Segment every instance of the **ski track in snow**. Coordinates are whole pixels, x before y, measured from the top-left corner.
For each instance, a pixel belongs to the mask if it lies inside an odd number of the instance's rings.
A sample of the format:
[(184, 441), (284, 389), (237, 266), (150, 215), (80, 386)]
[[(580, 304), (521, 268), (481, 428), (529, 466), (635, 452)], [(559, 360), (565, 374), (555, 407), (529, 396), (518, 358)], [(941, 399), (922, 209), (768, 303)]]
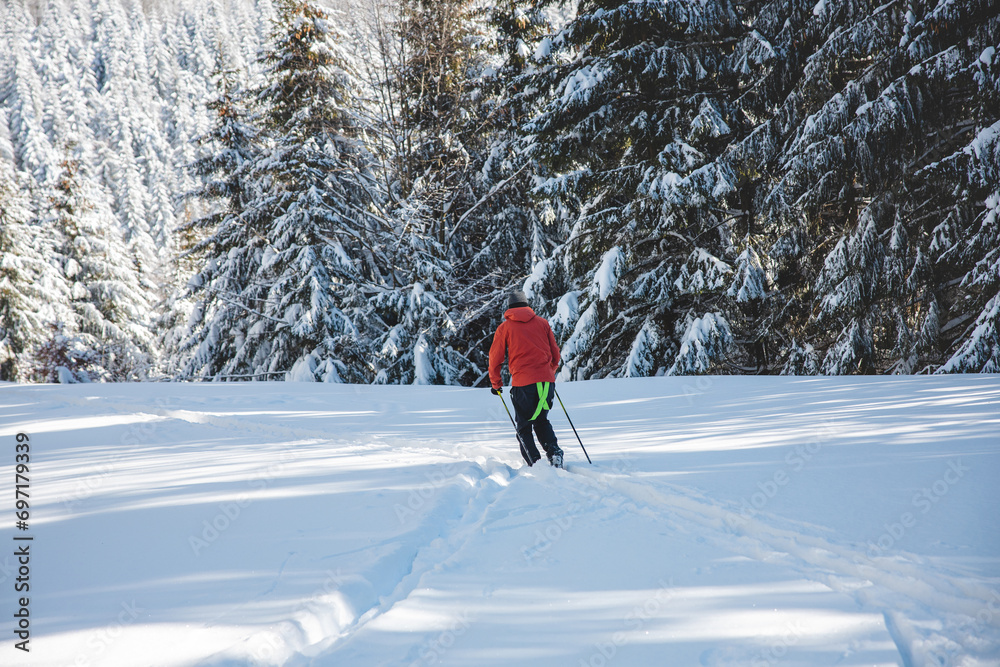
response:
[[(461, 549), (468, 537), (481, 530), (489, 509), (500, 493), (506, 488), (515, 472), (510, 466), (496, 458), (485, 460), (480, 456), (477, 461), (465, 461), (457, 477), (467, 482), (464, 493), (453, 487), (439, 499), (440, 511), (434, 512), (410, 532), (419, 536), (430, 534), (436, 536), (429, 542), (408, 543), (396, 552), (397, 562), (387, 563), (385, 559), (372, 565), (370, 572), (396, 571), (401, 575), (396, 578), (369, 577), (379, 584), (374, 589), (364, 585), (354, 599), (346, 600), (335, 609), (323, 611), (283, 632), (282, 640), (288, 647), (305, 645), (287, 665), (309, 664), (307, 656), (332, 653), (348, 642), (353, 634), (405, 598), (418, 586), (424, 574), (443, 568), (451, 556)], [(124, 415), (151, 415), (232, 431), (298, 440), (312, 440), (359, 444), (371, 448), (426, 452), (433, 447), (412, 448), (347, 440), (331, 439), (328, 431), (276, 425), (196, 411), (161, 408), (150, 410), (149, 406), (115, 402), (102, 402), (100, 406)], [(212, 665), (219, 667), (229, 664), (223, 654), (214, 658)], [(337, 581), (339, 586), (348, 591), (359, 589), (349, 581)], [(247, 646), (258, 645), (263, 638), (249, 637), (242, 643)], [(437, 449), (448, 456), (457, 456), (454, 450)], [(93, 407), (90, 402), (71, 401), (79, 406)], [(310, 630), (309, 624), (322, 627), (320, 634)], [(275, 589), (276, 582), (258, 597), (263, 597)], [(364, 608), (359, 612), (353, 612), (359, 602)], [(287, 559), (278, 572), (279, 579)], [(267, 638), (267, 642), (273, 645), (273, 638)], [(236, 660), (233, 665), (246, 663)]]
[[(439, 524), (440, 532), (436, 538), (418, 548), (408, 572), (395, 585), (390, 594), (380, 597), (378, 604), (365, 611), (354, 624), (346, 628), (336, 638), (326, 638), (301, 650), (301, 659), (290, 661), (289, 665), (309, 664), (306, 656), (329, 655), (349, 644), (352, 637), (365, 625), (391, 609), (420, 586), (423, 578), (427, 573), (441, 571), (447, 568), (450, 560), (458, 553), (470, 538), (480, 532), (487, 519), (490, 508), (509, 483), (512, 470), (504, 463), (497, 461), (492, 465), (478, 466), (482, 474), (469, 488), (471, 493), (458, 501), (465, 501), (463, 511), (456, 517), (446, 517)], [(495, 468), (491, 474), (486, 468)]]
[[(791, 521), (762, 511), (749, 512), (681, 485), (645, 480), (635, 472), (606, 472), (598, 461), (597, 466), (575, 461), (564, 471), (547, 471), (544, 482), (557, 486), (568, 499), (583, 500), (583, 512), (626, 512), (670, 530), (697, 534), (735, 555), (791, 567), (806, 578), (853, 597), (861, 607), (882, 614), (905, 667), (923, 667), (938, 663), (926, 646), (961, 647), (970, 654), (985, 656), (1000, 654), (1000, 614), (981, 615), (996, 602), (995, 582), (944, 569), (919, 556), (896, 552), (890, 556), (871, 556), (861, 544), (840, 543), (825, 527)], [(409, 598), (427, 576), (445, 571), (466, 545), (499, 518), (492, 512), (513, 484), (538, 484), (539, 480), (525, 477), (532, 469), (514, 468), (489, 446), (457, 447), (432, 438), (418, 441), (378, 437), (332, 437), (328, 430), (283, 425), (214, 413), (103, 399), (98, 407), (123, 415), (180, 421), (248, 435), (418, 455), (432, 453), (457, 459), (441, 482), (432, 507), (405, 533), (396, 550), (372, 563), (367, 571), (338, 579), (327, 595), (305, 602), (293, 622), (265, 631), (268, 636), (247, 636), (241, 643), (246, 648), (280, 637), (282, 664), (298, 666), (337, 664), (337, 655), (350, 653), (353, 639), (371, 623)], [(227, 658), (240, 650), (234, 646), (204, 662), (215, 667), (247, 663)], [(257, 596), (264, 599), (278, 587), (287, 563), (297, 555), (293, 552), (283, 561), (271, 584)], [(80, 407), (95, 407), (92, 400), (70, 398), (67, 402)], [(417, 647), (412, 648), (408, 659), (415, 662)], [(960, 664), (992, 665), (988, 660)]]
[[(760, 560), (781, 559), (808, 578), (855, 597), (862, 606), (875, 607), (886, 617), (886, 624), (901, 653), (905, 665), (915, 664), (909, 647), (920, 635), (904, 616), (892, 610), (917, 604), (929, 612), (945, 612), (972, 618), (993, 600), (993, 590), (985, 583), (936, 571), (907, 557), (870, 557), (861, 549), (837, 544), (823, 538), (776, 527), (766, 522), (760, 512), (752, 516), (697, 497), (681, 487), (667, 489), (574, 464), (571, 472), (595, 483), (603, 492), (612, 491), (633, 503), (622, 506), (654, 521), (663, 521), (665, 517), (694, 525), (713, 536), (715, 543), (741, 555)], [(497, 458), (477, 465), (479, 476), (469, 487), (466, 508), (459, 517), (443, 517), (439, 536), (430, 543), (416, 547), (411, 569), (393, 586), (391, 592), (379, 591), (379, 602), (361, 613), (353, 623), (341, 629), (335, 638), (324, 637), (301, 652), (305, 655), (331, 655), (369, 621), (385, 613), (419, 586), (422, 576), (446, 563), (483, 524), (490, 506), (506, 487), (513, 470)], [(155, 415), (231, 430), (289, 438), (330, 440), (328, 432), (258, 423), (193, 411), (164, 409), (154, 411)], [(122, 413), (137, 414), (143, 406), (109, 403), (108, 407)], [(988, 619), (990, 640), (996, 641), (995, 630), (1000, 628), (1000, 614)], [(437, 449), (446, 456), (461, 456), (455, 449)], [(493, 470), (503, 469), (502, 483), (498, 483)], [(309, 664), (294, 660), (290, 665)]]
[[(975, 627), (980, 642), (993, 647), (981, 652), (991, 653), (1000, 647), (1000, 614), (995, 614), (980, 622), (973, 621), (982, 610), (995, 601), (995, 592), (987, 582), (937, 570), (913, 555), (871, 556), (865, 553), (863, 545), (842, 545), (819, 536), (777, 527), (765, 520), (766, 514), (756, 511), (752, 517), (679, 486), (666, 486), (634, 481), (626, 474), (606, 473), (582, 463), (576, 463), (557, 473), (563, 483), (575, 482), (574, 475), (599, 489), (605, 502), (654, 521), (666, 523), (670, 529), (683, 528), (711, 538), (718, 546), (752, 559), (782, 563), (795, 568), (802, 576), (854, 597), (863, 608), (876, 608), (885, 618), (887, 628), (896, 643), (905, 666), (941, 664), (913, 658), (912, 645), (924, 641), (921, 631), (897, 609), (920, 609), (936, 618), (943, 612), (958, 619), (954, 626), (961, 628)], [(954, 637), (936, 635), (935, 640), (960, 644), (970, 638), (959, 635)], [(620, 496), (617, 502), (606, 496), (609, 491)]]
[[(920, 637), (904, 616), (894, 611), (902, 598), (932, 611), (943, 611), (972, 618), (993, 600), (993, 592), (987, 584), (941, 573), (905, 557), (870, 557), (861, 549), (835, 544), (823, 538), (774, 527), (762, 519), (760, 512), (751, 517), (703, 498), (697, 499), (680, 487), (666, 489), (576, 465), (562, 475), (573, 473), (592, 481), (604, 492), (610, 490), (636, 504), (623, 506), (652, 520), (663, 521), (658, 509), (671, 518), (687, 522), (709, 532), (716, 543), (738, 554), (761, 560), (783, 559), (806, 577), (853, 596), (863, 605), (879, 608), (907, 666), (914, 663), (909, 646)], [(375, 594), (379, 601), (359, 614), (350, 624), (338, 629), (336, 636), (319, 638), (300, 628), (300, 636), (310, 643), (299, 656), (324, 654), (329, 657), (370, 621), (392, 608), (419, 586), (423, 574), (442, 567), (483, 524), (490, 506), (509, 483), (513, 470), (497, 458), (476, 465), (479, 475), (469, 486), (468, 498), (455, 498), (460, 503), (467, 500), (464, 511), (457, 517), (439, 516), (438, 536), (431, 543), (410, 547), (414, 552), (411, 566), (399, 580), (386, 583)], [(331, 440), (327, 431), (281, 426), (194, 411), (167, 409), (151, 410), (154, 416), (224, 429), (291, 439)], [(103, 406), (124, 414), (147, 414), (148, 406), (104, 402)], [(992, 616), (988, 622), (992, 636), (1000, 625), (1000, 616)], [(448, 456), (462, 455), (454, 450), (437, 449)], [(500, 484), (493, 470), (503, 469)], [(297, 659), (288, 665), (310, 664)]]
[[(577, 469), (578, 474), (596, 481), (602, 488), (613, 490), (636, 502), (638, 507), (656, 508), (696, 525), (723, 547), (753, 559), (772, 561), (779, 559), (798, 570), (804, 577), (820, 582), (834, 590), (851, 595), (864, 607), (878, 609), (886, 618), (886, 625), (900, 650), (905, 665), (918, 664), (909, 658), (910, 646), (918, 636), (916, 629), (897, 609), (913, 609), (915, 605), (936, 616), (943, 612), (972, 620), (995, 599), (995, 593), (986, 582), (938, 571), (907, 556), (871, 557), (861, 548), (838, 544), (827, 539), (775, 527), (762, 518), (747, 516), (707, 500), (696, 500), (677, 491), (672, 492), (594, 471)], [(1000, 646), (1000, 615), (992, 615), (977, 626), (983, 639), (995, 646)]]

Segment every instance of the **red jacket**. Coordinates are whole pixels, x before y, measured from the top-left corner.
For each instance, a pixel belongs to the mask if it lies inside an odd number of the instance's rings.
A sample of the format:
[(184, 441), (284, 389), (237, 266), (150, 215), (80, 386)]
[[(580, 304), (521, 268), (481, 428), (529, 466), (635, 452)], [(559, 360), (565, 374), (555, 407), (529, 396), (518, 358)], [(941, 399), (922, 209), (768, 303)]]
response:
[(504, 315), (505, 320), (498, 326), (489, 354), (489, 375), (492, 386), (497, 389), (502, 388), (501, 368), (506, 356), (509, 357), (509, 367), (512, 378), (511, 385), (517, 387), (526, 386), (539, 382), (554, 382), (560, 359), (560, 353), (551, 327), (545, 319), (537, 316), (530, 307), (518, 307), (506, 311)]

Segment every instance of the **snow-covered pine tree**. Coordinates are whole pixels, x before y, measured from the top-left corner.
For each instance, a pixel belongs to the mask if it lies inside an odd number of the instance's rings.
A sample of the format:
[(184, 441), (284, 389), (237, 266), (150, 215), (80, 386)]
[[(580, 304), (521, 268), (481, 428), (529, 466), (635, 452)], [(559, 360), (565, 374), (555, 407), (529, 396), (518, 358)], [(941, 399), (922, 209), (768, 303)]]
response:
[(147, 297), (140, 283), (138, 269), (115, 224), (113, 212), (100, 204), (90, 180), (85, 177), (78, 162), (67, 158), (53, 192), (49, 225), (60, 234), (61, 245), (57, 249), (63, 272), (70, 286), (70, 301), (75, 317), (59, 334), (71, 337), (77, 345), (91, 351), (89, 368), (83, 369), (90, 381), (133, 381), (146, 379), (155, 362)]
[(267, 144), (252, 166), (256, 199), (248, 203), (245, 215), (261, 227), (260, 253), (237, 302), (245, 311), (244, 339), (222, 369), (227, 374), (307, 380), (365, 382), (373, 380), (369, 296), (387, 266), (376, 238), (379, 221), (371, 212), (374, 194), (362, 119), (358, 116), (350, 60), (334, 20), (315, 5), (299, 0), (282, 0), (272, 42), (263, 55), (264, 83), (253, 92)]
[(73, 8), (78, 11), (68, 11), (61, 2), (49, 0), (38, 28), (40, 56), (40, 74), (46, 93), (47, 104), (44, 112), (50, 141), (55, 145), (72, 148), (72, 158), (86, 165), (94, 162), (95, 136), (90, 124), (92, 113), (89, 102), (98, 96), (92, 69), (93, 49), (86, 37), (90, 31), (78, 2)]
[[(420, 138), (405, 144), (399, 164), (423, 171), (396, 212), (408, 234), (401, 244), (406, 250), (399, 265), (405, 267), (403, 286), (379, 297), (382, 319), (391, 325), (382, 344), (387, 381), (431, 381), (471, 384), (484, 380), (490, 338), (506, 301), (506, 292), (520, 282), (531, 267), (532, 248), (540, 258), (549, 248), (539, 237), (527, 162), (512, 150), (523, 113), (516, 113), (506, 85), (523, 70), (526, 44), (542, 37), (547, 26), (540, 12), (527, 0), (511, 0), (487, 7), (465, 1), (447, 3), (405, 2), (398, 30), (404, 45), (398, 80), (429, 79), (433, 85), (399, 87), (401, 108), (420, 110), (415, 122), (403, 122), (402, 136)], [(441, 160), (441, 132), (450, 145)], [(446, 207), (436, 209), (432, 198), (448, 200)], [(438, 195), (427, 186), (436, 184)]]
[[(767, 373), (770, 369), (772, 348), (776, 347), (771, 341), (775, 334), (773, 330), (776, 320), (771, 311), (772, 283), (772, 272), (764, 257), (755, 247), (755, 240), (748, 235), (741, 244), (742, 250), (734, 262), (732, 280), (726, 294), (728, 305), (726, 311), (733, 330), (734, 342), (738, 343), (738, 352), (731, 355), (738, 358), (744, 372)], [(740, 214), (749, 213), (751, 209), (740, 209)]]
[[(801, 349), (801, 344), (823, 356), (822, 372), (914, 372), (941, 362), (939, 322), (953, 320), (952, 305), (962, 305), (950, 285), (964, 268), (941, 260), (974, 215), (958, 192), (969, 194), (965, 177), (951, 157), (964, 153), (980, 118), (997, 118), (973, 85), (974, 64), (996, 34), (997, 16), (989, 1), (918, 0), (885, 4), (864, 0), (816, 4), (777, 0), (762, 5), (751, 21), (751, 30), (732, 55), (732, 70), (753, 84), (738, 102), (742, 137), (722, 157), (753, 191), (749, 201), (769, 246), (762, 246), (765, 262), (773, 264), (782, 298), (772, 302), (762, 321), (783, 323), (785, 349)], [(802, 342), (788, 348), (788, 336)]]
[(732, 332), (721, 310), (733, 269), (725, 259), (732, 246), (722, 203), (735, 187), (735, 174), (713, 161), (731, 133), (725, 118), (728, 93), (716, 75), (743, 26), (735, 6), (727, 2), (706, 4), (677, 1), (642, 3), (581, 1), (578, 16), (551, 40), (555, 62), (528, 74), (515, 84), (527, 91), (537, 91), (537, 115), (524, 126), (529, 155), (540, 163), (535, 192), (549, 201), (552, 212), (567, 227), (563, 243), (538, 264), (525, 286), (565, 336), (563, 378), (703, 372), (722, 367)]
[(532, 177), (529, 158), (519, 146), (520, 127), (531, 118), (530, 96), (524, 96), (512, 82), (550, 63), (552, 27), (544, 9), (554, 4), (555, 0), (508, 0), (491, 6), (485, 50), (487, 59), (478, 78), (473, 83), (479, 106), (478, 116), (489, 140), (486, 151), (477, 164), (478, 177), (481, 181), (478, 224), (472, 224), (476, 231), (469, 238), (473, 252), (472, 267), (482, 272), (488, 269), (506, 268), (502, 275), (506, 287), (515, 276), (522, 276), (551, 252), (555, 231), (541, 221), (536, 203), (531, 197)]
[(442, 300), (442, 295), (449, 293), (441, 287), (447, 285), (451, 279), (439, 260), (433, 259), (424, 248), (425, 239), (415, 235), (407, 235), (397, 249), (397, 255), (408, 269), (404, 274), (408, 282), (397, 287), (383, 286), (372, 299), (373, 315), (382, 333), (374, 344), (375, 383), (403, 384), (473, 384), (482, 373), (480, 368), (470, 360), (452, 314), (453, 305)]
[[(801, 202), (791, 190), (803, 184), (785, 177), (785, 151), (808, 112), (804, 108), (827, 97), (825, 70), (816, 70), (814, 57), (833, 32), (825, 5), (791, 0), (774, 0), (762, 3), (744, 4), (739, 7), (746, 28), (722, 63), (716, 77), (730, 92), (725, 117), (730, 131), (725, 149), (714, 157), (718, 169), (734, 174), (734, 190), (726, 199), (726, 215), (730, 226), (742, 241), (735, 244), (736, 270), (727, 292), (728, 304), (724, 311), (730, 316), (739, 345), (733, 351), (734, 359), (743, 371), (772, 372), (782, 368), (776, 364), (784, 358), (783, 372), (804, 372), (815, 367), (815, 349), (807, 342), (800, 345), (810, 313), (809, 293), (819, 269), (813, 251), (829, 220), (813, 218), (811, 228)], [(840, 3), (845, 9), (837, 13), (856, 19), (863, 10)]]
[[(197, 158), (197, 139), (210, 131), (212, 121), (205, 104), (215, 96), (211, 78), (222, 69), (237, 69), (236, 61), (247, 59), (247, 52), (238, 50), (247, 48), (242, 39), (257, 45), (256, 36), (249, 38), (242, 32), (233, 35), (227, 40), (216, 43), (219, 50), (233, 55), (229, 57), (219, 56), (220, 65), (207, 70), (203, 69), (213, 61), (205, 56), (205, 38), (196, 32), (197, 21), (188, 15), (193, 11), (188, 7), (171, 16), (163, 27), (162, 38), (153, 42), (156, 49), (152, 62), (156, 64), (152, 74), (155, 81), (163, 87), (171, 102), (165, 109), (165, 131), (175, 155), (181, 192), (187, 192), (195, 186), (189, 167)], [(252, 58), (256, 58), (256, 51), (251, 49)], [(234, 45), (230, 40), (241, 40)]]
[[(244, 61), (257, 55), (259, 15), (274, 13), (268, 0), (236, 0), (214, 4), (207, 12), (188, 0), (151, 9), (141, 3), (100, 0), (43, 0), (32, 15), (20, 1), (0, 4), (0, 107), (4, 108), (14, 150), (16, 175), (34, 210), (45, 211), (67, 147), (81, 167), (79, 173), (96, 210), (111, 210), (117, 219), (107, 223), (126, 232), (132, 250), (142, 261), (143, 289), (160, 299), (157, 282), (171, 283), (172, 233), (179, 212), (174, 197), (195, 185), (185, 168), (195, 154), (187, 148), (190, 139), (209, 130), (204, 104), (210, 76), (222, 50), (237, 54)], [(48, 246), (57, 245), (52, 215), (37, 230)], [(71, 314), (60, 319), (64, 326), (55, 336), (68, 343), (76, 336)], [(199, 217), (202, 213), (194, 206), (182, 214)], [(226, 18), (240, 14), (236, 31)], [(51, 290), (47, 299), (59, 300)]]
[(142, 159), (138, 149), (148, 133), (156, 130), (149, 112), (160, 107), (146, 86), (148, 74), (132, 59), (136, 52), (136, 41), (142, 37), (133, 33), (136, 26), (132, 24), (122, 4), (111, 0), (92, 0), (94, 16), (95, 68), (99, 97), (93, 101), (96, 107), (95, 122), (99, 129), (98, 174), (107, 183), (113, 183), (114, 207), (130, 251), (134, 253), (143, 276), (151, 276), (157, 268), (157, 253), (150, 222), (151, 192), (145, 187)]
[(46, 97), (46, 91), (38, 72), (36, 61), (39, 55), (34, 20), (28, 13), (23, 3), (15, 2), (4, 8), (1, 43), (7, 55), (5, 66), (0, 73), (0, 104), (9, 110), (7, 119), (10, 131), (10, 139), (13, 144), (17, 170), (29, 174), (35, 183), (44, 184), (51, 181), (58, 172), (59, 159), (45, 127), (46, 110), (54, 104), (56, 100)]
[(461, 312), (459, 319), (459, 335), (472, 343), (468, 349), (472, 359), (481, 367), (486, 367), (490, 338), (505, 307), (507, 292), (521, 284), (535, 265), (546, 257), (556, 244), (558, 229), (553, 216), (541, 217), (541, 209), (532, 196), (533, 176), (530, 158), (519, 148), (520, 126), (529, 119), (530, 109), (512, 82), (549, 60), (549, 37), (553, 29), (544, 10), (553, 0), (509, 0), (491, 5), (482, 18), (484, 22), (481, 65), (473, 71), (469, 83), (474, 101), (477, 130), (483, 138), (472, 156), (472, 170), (476, 202), (462, 214), (462, 224), (454, 235), (461, 242), (453, 245), (465, 288), (456, 300)]
[(29, 198), (21, 188), (20, 180), (13, 167), (13, 151), (6, 137), (6, 114), (0, 109), (0, 381), (24, 381), (30, 378), (33, 365), (33, 352), (46, 339), (48, 322), (65, 312), (57, 313), (50, 304), (58, 298), (68, 299), (68, 292), (51, 263), (51, 247), (41, 235), (41, 229), (35, 224)]
[[(964, 277), (959, 294), (966, 298), (956, 299), (956, 305), (965, 302), (963, 309), (953, 308), (951, 315), (961, 323), (951, 327), (962, 332), (947, 349), (955, 351), (940, 370), (944, 372), (1000, 372), (1000, 56), (995, 45), (991, 42), (967, 68), (974, 78), (977, 88), (977, 107), (973, 113), (976, 123), (975, 135), (967, 145), (942, 162), (948, 170), (954, 169), (967, 178), (968, 193), (960, 192), (956, 199), (976, 202), (958, 242), (943, 251), (937, 260), (937, 264), (948, 264), (957, 258), (963, 266), (972, 266)], [(991, 36), (995, 43), (999, 22), (995, 15), (993, 21), (983, 24), (977, 44), (982, 46)], [(940, 315), (931, 332), (943, 337), (949, 335), (940, 328)], [(971, 326), (964, 323), (975, 317)]]
[[(423, 81), (450, 81), (448, 104), (417, 104), (411, 77), (396, 79), (397, 106), (432, 110), (420, 140), (415, 115), (378, 124), (379, 136), (410, 145), (386, 159), (381, 186), (391, 203), (365, 220), (368, 252), (343, 245), (365, 286), (358, 313), (369, 326), (366, 380), (473, 382), (507, 290), (520, 281), (566, 343), (571, 370), (579, 377), (701, 371), (869, 372), (972, 371), (997, 369), (997, 123), (996, 9), (994, 0), (841, 1), (783, 0), (732, 3), (584, 1), (577, 20), (547, 39), (544, 15), (558, 0), (407, 2), (430, 17), (461, 6), (457, 33), (432, 24), (429, 39), (454, 46), (436, 61), (411, 49), (403, 62), (453, 74)], [(146, 278), (164, 277), (175, 221), (222, 214), (190, 240), (221, 261), (210, 270), (206, 254), (201, 299), (230, 275), (229, 290), (195, 319), (223, 323), (197, 345), (242, 341), (269, 297), (260, 265), (273, 242), (272, 222), (283, 213), (258, 195), (272, 184), (264, 159), (253, 158), (244, 209), (234, 213), (222, 199), (213, 209), (194, 198), (180, 211), (172, 195), (194, 189), (197, 173), (181, 170), (198, 155), (194, 138), (211, 128), (204, 100), (223, 51), (234, 62), (252, 62), (264, 37), (259, 17), (275, 14), (270, 0), (224, 0), (202, 9), (192, 0), (157, 7), (115, 0), (37, 0), (0, 3), (0, 112), (5, 113), (21, 210), (46, 211), (68, 146), (94, 210), (111, 210), (143, 261)], [(58, 235), (52, 216), (34, 221), (19, 238), (41, 254), (17, 267), (17, 281), (37, 267), (51, 284), (43, 290), (44, 322), (61, 322), (44, 354), (72, 371), (96, 363), (79, 337), (51, 262)], [(234, 353), (229, 349), (196, 373), (216, 377)], [(398, 169), (413, 150), (425, 163), (423, 171)], [(242, 270), (221, 260), (224, 245), (245, 260)], [(275, 155), (281, 132), (267, 128), (268, 155)], [(214, 319), (215, 308), (234, 308), (232, 318)]]
[[(261, 151), (259, 129), (253, 124), (237, 72), (223, 71), (217, 77), (218, 97), (207, 105), (215, 116), (215, 128), (197, 141), (203, 154), (191, 167), (202, 184), (189, 193), (189, 197), (204, 202), (192, 208), (208, 207), (207, 213), (178, 228), (178, 246), (183, 254), (177, 259), (180, 272), (188, 271), (191, 276), (187, 287), (193, 300), (185, 332), (179, 319), (186, 307), (181, 303), (164, 328), (164, 341), (169, 365), (178, 367), (181, 377), (214, 377), (221, 373), (242, 345), (247, 329), (248, 306), (241, 301), (242, 294), (260, 268), (260, 258), (266, 243), (266, 221), (253, 214), (249, 207), (258, 195), (251, 170)], [(188, 295), (175, 295), (175, 301), (184, 301)]]

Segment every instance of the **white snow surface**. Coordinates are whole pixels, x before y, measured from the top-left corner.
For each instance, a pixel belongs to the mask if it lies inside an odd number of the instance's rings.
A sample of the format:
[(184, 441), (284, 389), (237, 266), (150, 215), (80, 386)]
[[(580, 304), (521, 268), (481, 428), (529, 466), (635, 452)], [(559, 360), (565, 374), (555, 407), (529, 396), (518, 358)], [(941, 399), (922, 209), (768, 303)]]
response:
[[(903, 378), (671, 377), (565, 383), (557, 388), (594, 462), (588, 465), (559, 405), (551, 415), (569, 469), (523, 466), (504, 406), (484, 389), (282, 383), (0, 386), (0, 438), (3, 442), (0, 573), (4, 627), (0, 664), (37, 666), (434, 665), (731, 666), (1000, 665), (1000, 376), (959, 375)], [(30, 597), (30, 654), (15, 649), (16, 537), (30, 537)], [(15, 529), (15, 435), (30, 436), (30, 518), (28, 531)]]

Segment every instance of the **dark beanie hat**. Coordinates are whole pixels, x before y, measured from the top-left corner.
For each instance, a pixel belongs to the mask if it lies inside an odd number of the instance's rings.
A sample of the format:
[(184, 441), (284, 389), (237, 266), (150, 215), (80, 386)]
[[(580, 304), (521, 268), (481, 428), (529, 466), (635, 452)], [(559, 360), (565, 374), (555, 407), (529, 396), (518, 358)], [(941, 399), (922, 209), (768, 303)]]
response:
[(520, 307), (526, 307), (530, 305), (525, 294), (522, 290), (514, 290), (509, 294), (508, 301), (508, 309)]

